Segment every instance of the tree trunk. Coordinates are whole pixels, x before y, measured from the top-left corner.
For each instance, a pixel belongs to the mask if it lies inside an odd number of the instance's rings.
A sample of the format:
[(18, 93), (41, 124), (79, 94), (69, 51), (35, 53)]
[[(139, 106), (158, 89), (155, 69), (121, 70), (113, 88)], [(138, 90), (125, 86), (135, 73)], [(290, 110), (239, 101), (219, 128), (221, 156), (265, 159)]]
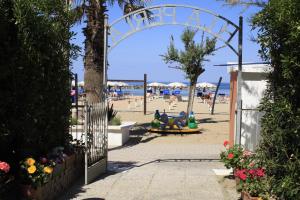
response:
[(85, 46), (84, 67), (85, 71), (84, 72), (84, 80), (85, 84), (84, 86), (86, 93), (86, 99), (89, 104), (93, 103), (97, 103), (101, 101), (102, 94), (103, 90), (103, 63), (104, 41), (104, 16), (106, 9), (105, 5), (103, 0), (100, 1), (96, 0), (90, 0), (87, 9), (86, 7), (87, 27), (83, 31), (86, 38), (85, 41)]
[(189, 89), (189, 96), (188, 100), (187, 115), (187, 120), (188, 118), (188, 117), (190, 113), (193, 109), (194, 98), (195, 94), (196, 85), (196, 81), (191, 81)]

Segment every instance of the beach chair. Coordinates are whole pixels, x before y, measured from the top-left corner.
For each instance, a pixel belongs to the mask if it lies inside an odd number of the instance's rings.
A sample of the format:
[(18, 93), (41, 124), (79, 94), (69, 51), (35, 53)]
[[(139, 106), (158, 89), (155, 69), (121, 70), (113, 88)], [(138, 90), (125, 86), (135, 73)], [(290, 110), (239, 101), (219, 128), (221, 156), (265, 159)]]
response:
[(170, 99), (170, 91), (168, 90), (163, 90), (163, 99), (166, 100)]

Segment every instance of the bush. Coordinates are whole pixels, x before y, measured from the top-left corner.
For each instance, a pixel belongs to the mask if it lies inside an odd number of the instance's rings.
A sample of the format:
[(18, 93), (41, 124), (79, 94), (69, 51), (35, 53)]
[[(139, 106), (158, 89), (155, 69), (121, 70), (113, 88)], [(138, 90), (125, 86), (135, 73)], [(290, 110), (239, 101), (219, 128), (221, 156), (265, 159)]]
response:
[(300, 0), (270, 0), (266, 6), (253, 18), (253, 26), (258, 29), (258, 41), (261, 46), (261, 54), (264, 60), (270, 62), (273, 70), (268, 77), (269, 85), (261, 106), (261, 109), (265, 114), (261, 122), (262, 127), (261, 136), (261, 140), (258, 151), (261, 160), (267, 168), (266, 171), (273, 193), (280, 199), (299, 199), (300, 193), (300, 125), (300, 49)]
[(109, 124), (112, 125), (117, 125), (117, 126), (121, 125), (121, 118), (119, 117), (114, 117), (110, 122)]
[(18, 162), (29, 155), (38, 156), (46, 153), (55, 146), (60, 146), (65, 145), (68, 135), (70, 108), (71, 107), (69, 81), (70, 77), (69, 64), (70, 56), (74, 55), (73, 47), (69, 42), (73, 34), (69, 30), (69, 25), (73, 17), (65, 6), (65, 1), (57, 0), (1, 0), (0, 5), (0, 66), (1, 70), (0, 77), (0, 89), (1, 93), (0, 98), (0, 150), (1, 160), (8, 160), (12, 165), (13, 172), (19, 167)]

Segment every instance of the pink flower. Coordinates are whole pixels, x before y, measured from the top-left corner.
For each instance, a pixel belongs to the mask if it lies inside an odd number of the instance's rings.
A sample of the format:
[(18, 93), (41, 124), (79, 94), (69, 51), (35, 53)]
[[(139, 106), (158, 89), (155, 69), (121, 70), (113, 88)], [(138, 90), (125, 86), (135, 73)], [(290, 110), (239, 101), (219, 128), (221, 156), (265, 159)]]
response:
[(10, 169), (10, 167), (8, 163), (4, 162), (1, 162), (0, 160), (0, 170), (6, 172), (4, 173), (8, 173)]
[(223, 144), (225, 148), (228, 144), (229, 146), (229, 141), (225, 140)]
[(234, 154), (233, 153), (229, 153), (227, 157), (229, 159), (230, 159), (234, 158)]
[(243, 153), (244, 158), (245, 157), (248, 157), (252, 155), (252, 152), (248, 151), (245, 150)]
[(265, 173), (263, 169), (257, 169), (256, 171), (256, 175), (259, 177), (264, 177), (265, 175)]
[(253, 176), (256, 174), (256, 170), (252, 169), (251, 169), (248, 171), (249, 173), (250, 174)]
[(252, 162), (249, 164), (249, 167), (253, 167), (255, 164), (256, 163)]

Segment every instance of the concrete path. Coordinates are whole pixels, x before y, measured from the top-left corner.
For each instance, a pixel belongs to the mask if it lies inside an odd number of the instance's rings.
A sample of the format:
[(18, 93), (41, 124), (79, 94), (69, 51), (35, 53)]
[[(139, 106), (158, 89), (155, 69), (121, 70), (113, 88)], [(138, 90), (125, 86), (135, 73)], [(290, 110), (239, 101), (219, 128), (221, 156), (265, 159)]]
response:
[(66, 199), (113, 200), (212, 200), (231, 200), (238, 199), (238, 195), (235, 191), (234, 181), (225, 179), (221, 176), (217, 176), (212, 169), (224, 169), (223, 164), (219, 162), (219, 152), (223, 149), (222, 145), (216, 144), (195, 143), (195, 138), (200, 139), (204, 136), (201, 134), (190, 136), (182, 136), (178, 135), (164, 136), (151, 134), (142, 137), (140, 136), (133, 137), (130, 142), (125, 147), (112, 149), (109, 152), (109, 173), (87, 186), (83, 186), (81, 181), (77, 184), (60, 199), (62, 200)]

